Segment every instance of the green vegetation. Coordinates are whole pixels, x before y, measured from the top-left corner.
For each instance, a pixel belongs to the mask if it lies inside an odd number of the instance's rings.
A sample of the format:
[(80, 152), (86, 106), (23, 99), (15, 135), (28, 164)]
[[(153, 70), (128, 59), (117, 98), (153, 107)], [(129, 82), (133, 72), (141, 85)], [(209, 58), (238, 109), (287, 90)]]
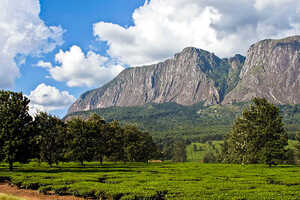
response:
[(51, 168), (54, 163), (57, 165), (61, 162), (74, 161), (78, 161), (84, 166), (84, 161), (92, 161), (99, 160), (101, 164), (105, 155), (106, 160), (129, 162), (146, 162), (150, 159), (159, 155), (157, 147), (153, 141), (151, 135), (138, 129), (135, 125), (126, 125), (122, 127), (117, 121), (106, 123), (100, 116), (93, 114), (86, 120), (79, 118), (74, 118), (66, 122), (48, 114), (43, 112), (36, 114), (34, 121), (28, 112), (29, 100), (20, 93), (16, 93), (8, 91), (0, 91), (0, 161), (4, 161), (9, 163), (9, 170), (12, 171), (14, 162), (20, 162), (25, 163), (32, 159), (36, 159), (40, 162), (45, 160)]
[[(97, 114), (89, 112), (85, 119), (76, 117), (65, 122), (45, 113), (39, 113), (34, 120), (28, 115), (28, 100), (20, 93), (0, 91), (0, 115), (1, 119), (0, 128), (0, 161), (8, 162), (0, 164), (0, 180), (7, 180), (21, 188), (34, 189), (46, 194), (54, 192), (59, 195), (69, 194), (94, 199), (158, 199), (280, 199), (299, 199), (300, 193), (300, 167), (295, 165), (281, 165), (294, 163), (296, 154), (299, 150), (300, 136), (296, 136), (297, 141), (290, 142), (291, 149), (287, 149), (288, 139), (278, 108), (268, 102), (264, 99), (254, 98), (253, 103), (243, 111), (242, 115), (236, 119), (231, 132), (226, 136), (224, 144), (219, 141), (210, 141), (220, 139), (220, 134), (184, 138), (181, 134), (171, 137), (157, 137), (157, 145), (153, 142), (152, 137), (148, 132), (142, 131), (134, 124), (121, 124), (115, 120), (107, 122)], [(188, 114), (192, 115), (196, 109), (195, 122), (222, 124), (226, 125), (229, 118), (235, 116), (244, 104), (236, 104), (230, 107), (221, 106), (217, 105), (205, 108), (200, 104), (188, 107), (180, 106), (174, 104), (154, 105), (150, 104), (150, 109), (157, 106), (154, 110), (157, 115), (164, 115), (169, 106), (174, 108), (182, 119)], [(226, 162), (247, 164), (254, 163), (264, 163), (269, 165), (282, 164), (269, 169), (262, 165), (204, 164), (191, 162), (183, 163), (187, 160), (197, 160), (206, 163)], [(171, 160), (182, 163), (161, 162), (157, 159)], [(150, 159), (155, 159), (157, 163), (145, 163)], [(30, 159), (32, 163), (22, 164)], [(192, 142), (201, 140), (202, 144)], [(13, 163), (16, 171), (12, 172)], [(167, 114), (165, 120), (172, 116)], [(137, 108), (137, 115), (141, 114)], [(116, 161), (111, 163), (106, 161)], [(120, 115), (125, 117), (124, 113)]]
[(143, 106), (129, 107), (114, 107), (94, 110), (90, 111), (74, 113), (66, 117), (67, 118), (76, 116), (80, 116), (86, 119), (90, 116), (91, 113), (95, 113), (103, 117), (108, 122), (115, 120), (119, 121), (122, 124), (130, 123), (135, 124), (141, 129), (150, 132), (155, 139), (165, 138), (168, 137), (189, 139), (197, 141), (208, 136), (212, 139), (216, 138), (221, 139), (223, 135), (229, 131), (232, 124), (233, 120), (239, 113), (244, 104), (237, 104), (230, 106), (222, 106), (218, 105), (206, 107), (201, 103), (190, 106), (184, 106), (173, 103), (165, 103), (163, 104), (148, 104)]
[(204, 162), (204, 157), (206, 154), (213, 153), (213, 154), (216, 158), (221, 151), (221, 146), (223, 143), (223, 141), (207, 141), (209, 142), (201, 143), (191, 143), (191, 144), (187, 146), (187, 161), (196, 162)]
[[(74, 113), (65, 117), (80, 116), (87, 119), (91, 113), (96, 113), (104, 118), (108, 122), (116, 120), (122, 124), (130, 123), (135, 124), (142, 130), (150, 132), (156, 141), (157, 140), (168, 137), (188, 139), (193, 142), (203, 142), (207, 139), (212, 140), (222, 140), (224, 135), (230, 132), (234, 120), (249, 103), (235, 103), (231, 105), (215, 105), (207, 107), (200, 103), (190, 106), (184, 106), (173, 103), (166, 103), (162, 104), (147, 104), (143, 106), (129, 107), (114, 107)], [(279, 105), (280, 113), (283, 118), (284, 125), (287, 130), (290, 139), (295, 139), (295, 135), (300, 129), (300, 105)]]
[(23, 188), (37, 189), (41, 192), (47, 193), (51, 190), (58, 194), (73, 194), (78, 196), (93, 197), (101, 196), (116, 199), (154, 199), (164, 196), (168, 199), (230, 199), (240, 199), (255, 200), (260, 199), (291, 200), (295, 200), (299, 199), (300, 193), (300, 166), (283, 165), (269, 168), (264, 165), (210, 164), (205, 164), (186, 162), (188, 163), (170, 163), (152, 163), (148, 164), (142, 163), (105, 163), (100, 168), (99, 163), (85, 163), (85, 169), (78, 163), (65, 163), (61, 164), (57, 167), (50, 168), (43, 162), (39, 168), (38, 163), (32, 163), (24, 165), (16, 165), (16, 172), (8, 172), (6, 164), (0, 165), (0, 176), (5, 176), (10, 178), (11, 182)]
[(182, 140), (178, 140), (174, 142), (174, 145), (173, 156), (172, 160), (176, 162), (185, 162), (187, 160), (186, 151), (186, 145), (184, 141)]
[[(219, 153), (221, 152), (223, 141), (215, 140), (217, 141), (210, 141), (203, 143), (192, 143), (188, 145), (187, 145), (186, 149), (187, 153), (187, 161), (190, 162), (203, 162), (204, 156), (211, 151), (218, 160)], [(296, 152), (296, 147), (298, 143), (296, 140), (289, 140), (286, 149), (290, 149)], [(300, 156), (299, 159), (300, 161)]]
[(281, 117), (279, 113), (279, 109), (265, 99), (263, 98), (254, 98), (253, 101), (249, 108), (244, 109), (241, 116), (236, 119), (231, 132), (227, 135), (222, 149), (223, 159), (225, 162), (234, 163), (265, 163), (269, 165), (277, 164), (285, 159), (286, 152), (284, 147), (288, 145), (288, 137), (283, 125)]
[(300, 133), (297, 133), (296, 137), (297, 141), (298, 142), (294, 144), (296, 154), (296, 158), (299, 162), (300, 158)]
[[(28, 112), (29, 108), (28, 106), (29, 102), (28, 98), (22, 95), (22, 93), (18, 93), (7, 91), (2, 91), (1, 89), (0, 94), (0, 160), (4, 160), (8, 162), (10, 170), (13, 170), (13, 162), (26, 162), (30, 156), (30, 149), (31, 131), (31, 127), (32, 118)], [(28, 152), (25, 155), (24, 152)]]
[(24, 200), (26, 199), (16, 197), (11, 195), (8, 195), (0, 193), (0, 200)]
[(231, 62), (233, 58), (229, 59), (224, 59), (220, 60), (218, 59), (214, 59), (215, 62), (217, 62), (217, 67), (215, 67), (211, 68), (211, 71), (208, 71), (208, 75), (213, 81), (214, 79), (215, 86), (218, 88), (220, 96), (220, 101), (224, 100), (225, 95), (229, 93), (238, 83), (239, 79), (239, 75), (243, 65), (245, 58), (244, 57), (240, 55), (236, 55), (235, 59), (239, 59), (239, 65), (238, 63), (236, 67), (231, 67)]
[(57, 163), (63, 158), (63, 154), (65, 135), (64, 133), (65, 129), (65, 124), (61, 120), (56, 117), (46, 114), (48, 113), (40, 112), (35, 116), (34, 125), (35, 129), (35, 133), (33, 139), (34, 152), (34, 156), (40, 160), (46, 161), (51, 168), (53, 163)]

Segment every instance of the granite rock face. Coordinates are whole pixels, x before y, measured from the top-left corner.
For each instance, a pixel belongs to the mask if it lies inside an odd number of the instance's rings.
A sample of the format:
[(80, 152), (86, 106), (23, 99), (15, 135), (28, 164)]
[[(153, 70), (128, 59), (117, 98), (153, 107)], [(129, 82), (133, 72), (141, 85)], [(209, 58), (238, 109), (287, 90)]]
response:
[(113, 80), (100, 88), (86, 92), (70, 107), (68, 114), (75, 112), (115, 106), (134, 106), (143, 105), (147, 103), (156, 103), (173, 102), (183, 105), (191, 105), (197, 103), (202, 102), (206, 105), (221, 104), (229, 104), (235, 102), (242, 102), (249, 101), (254, 97), (264, 97), (273, 103), (278, 104), (300, 104), (300, 36), (295, 36), (277, 40), (264, 40), (252, 45), (248, 51), (246, 58), (240, 55), (236, 55), (231, 58), (226, 58), (222, 59), (207, 51), (191, 47), (186, 48), (172, 58), (158, 64), (147, 66), (130, 68), (123, 71)]
[(278, 104), (300, 104), (300, 36), (293, 36), (295, 37), (290, 37), (279, 40), (263, 40), (251, 46), (247, 53), (246, 60), (244, 65), (240, 74), (240, 80), (236, 87), (227, 95), (222, 103), (226, 104), (234, 102), (239, 102), (248, 101), (255, 97), (264, 97), (273, 103)]
[(155, 103), (173, 102), (184, 105), (191, 105), (197, 103), (202, 102), (206, 105), (218, 104), (222, 101), (226, 93), (236, 85), (239, 78), (239, 73), (245, 59), (243, 56), (239, 55), (229, 59), (221, 59), (209, 52), (191, 47), (187, 47), (182, 52), (177, 54), (172, 58), (160, 63), (153, 65), (126, 69), (122, 72), (113, 80), (104, 86), (94, 90), (89, 91), (81, 95), (79, 99), (70, 107), (68, 113), (83, 111), (99, 108), (104, 108), (114, 106), (134, 106), (143, 105), (150, 102)]

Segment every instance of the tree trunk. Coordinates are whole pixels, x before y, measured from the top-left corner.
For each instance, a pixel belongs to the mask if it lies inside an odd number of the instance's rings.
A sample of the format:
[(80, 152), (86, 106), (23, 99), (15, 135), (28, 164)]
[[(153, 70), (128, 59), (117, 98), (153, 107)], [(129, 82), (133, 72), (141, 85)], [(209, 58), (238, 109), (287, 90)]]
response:
[(11, 160), (9, 160), (9, 171), (13, 171), (13, 161)]
[(273, 167), (272, 166), (272, 163), (270, 163), (272, 162), (268, 163), (269, 168)]
[(52, 160), (49, 160), (48, 158), (48, 163), (50, 168), (52, 168)]
[(100, 165), (103, 165), (103, 158), (104, 157), (100, 156)]
[(80, 161), (81, 165), (85, 168), (84, 161)]

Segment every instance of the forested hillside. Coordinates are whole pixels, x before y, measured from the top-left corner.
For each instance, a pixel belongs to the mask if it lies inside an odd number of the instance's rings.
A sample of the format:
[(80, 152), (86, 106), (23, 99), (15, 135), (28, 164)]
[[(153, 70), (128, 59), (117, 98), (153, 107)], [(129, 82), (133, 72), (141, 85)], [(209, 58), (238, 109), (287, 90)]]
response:
[[(165, 103), (163, 104), (147, 104), (142, 106), (130, 107), (113, 107), (102, 109), (97, 109), (90, 111), (79, 112), (66, 116), (65, 120), (75, 116), (80, 116), (86, 118), (92, 113), (96, 113), (103, 117), (107, 121), (117, 120), (121, 123), (134, 123), (141, 129), (149, 131), (156, 139), (170, 137), (183, 137), (195, 141), (199, 141), (205, 138), (216, 139), (220, 139), (224, 135), (230, 131), (233, 122), (237, 115), (240, 115), (243, 108), (249, 105), (249, 103), (234, 103), (231, 105), (221, 105), (205, 106), (201, 103), (190, 106), (185, 106), (174, 103)], [(295, 134), (300, 128), (300, 105), (280, 105), (281, 116), (282, 116), (290, 138), (294, 138)]]

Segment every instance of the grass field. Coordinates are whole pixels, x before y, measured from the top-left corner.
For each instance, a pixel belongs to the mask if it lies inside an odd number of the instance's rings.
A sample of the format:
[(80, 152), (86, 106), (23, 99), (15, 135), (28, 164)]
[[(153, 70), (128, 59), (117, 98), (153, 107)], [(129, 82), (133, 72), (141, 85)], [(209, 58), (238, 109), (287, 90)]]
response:
[(286, 165), (269, 168), (264, 165), (242, 165), (220, 164), (204, 164), (192, 162), (184, 163), (170, 163), (153, 163), (149, 164), (141, 163), (130, 163), (126, 164), (118, 163), (105, 163), (103, 166), (99, 167), (98, 163), (86, 163), (85, 169), (77, 163), (67, 163), (51, 169), (44, 164), (40, 168), (36, 163), (32, 163), (24, 165), (17, 165), (15, 172), (8, 172), (6, 164), (0, 164), (0, 176), (10, 178), (12, 182), (20, 187), (27, 188), (36, 189), (43, 192), (53, 191), (58, 194), (71, 194), (88, 197), (105, 197), (111, 199), (162, 199), (163, 195), (166, 199), (237, 199), (243, 200), (272, 199), (300, 200), (300, 166), (290, 166)]

